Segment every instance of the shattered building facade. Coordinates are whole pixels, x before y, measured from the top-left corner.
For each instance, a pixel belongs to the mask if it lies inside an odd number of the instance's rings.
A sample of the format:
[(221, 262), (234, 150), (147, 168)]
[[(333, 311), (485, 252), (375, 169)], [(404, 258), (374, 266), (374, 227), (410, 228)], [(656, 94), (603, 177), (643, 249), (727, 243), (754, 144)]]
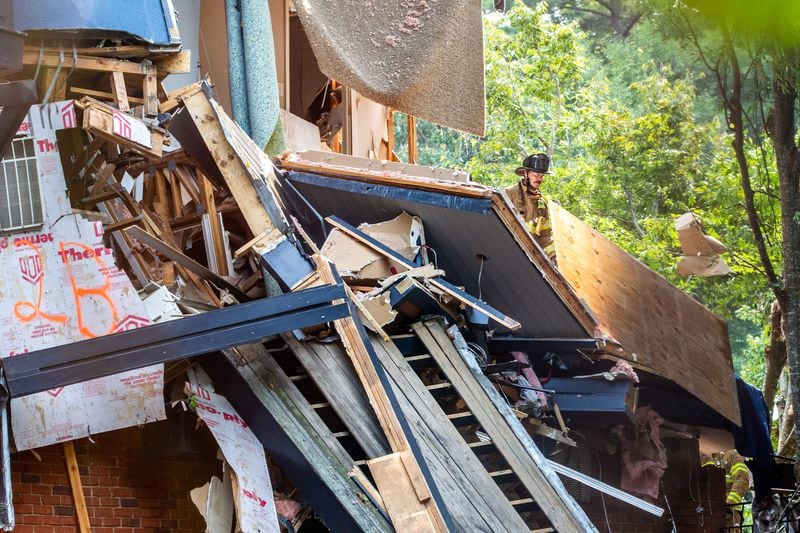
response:
[(371, 32), (350, 8), (324, 1), (201, 2), (152, 0), (132, 8), (124, 2), (51, 3), (0, 1), (0, 77), (0, 145), (4, 150), (0, 219), (2, 371), (7, 408), (2, 411), (3, 486), (0, 524), (16, 531), (341, 531), (596, 531), (719, 531), (726, 523), (724, 470), (701, 462), (701, 453), (733, 449), (732, 431), (743, 425), (725, 323), (561, 208), (553, 211), (558, 270), (547, 259), (501, 192), (469, 181), (465, 173), (401, 163), (393, 153), (393, 109), (480, 135), (483, 131), (483, 65), (479, 3), (469, 2), (370, 3)]

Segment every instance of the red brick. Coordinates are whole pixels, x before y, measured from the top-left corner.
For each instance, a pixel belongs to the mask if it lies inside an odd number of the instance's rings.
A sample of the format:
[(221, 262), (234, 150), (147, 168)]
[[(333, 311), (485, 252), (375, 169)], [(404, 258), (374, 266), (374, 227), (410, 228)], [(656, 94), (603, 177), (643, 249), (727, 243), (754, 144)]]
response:
[(117, 498), (105, 497), (104, 498), (100, 498), (100, 505), (104, 507), (115, 507), (119, 506), (119, 499)]
[(29, 514), (16, 514), (15, 517), (18, 523), (34, 525), (41, 524), (43, 523), (43, 518), (41, 515), (33, 514), (32, 512)]
[(109, 497), (112, 495), (112, 489), (109, 487), (104, 487), (99, 486), (91, 488), (91, 492), (92, 496)]

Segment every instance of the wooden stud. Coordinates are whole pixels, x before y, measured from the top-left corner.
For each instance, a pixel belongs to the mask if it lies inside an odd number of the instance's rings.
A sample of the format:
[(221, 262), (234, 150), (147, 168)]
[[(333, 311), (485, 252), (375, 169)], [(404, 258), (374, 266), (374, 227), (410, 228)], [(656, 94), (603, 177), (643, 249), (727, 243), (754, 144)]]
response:
[(153, 66), (146, 67), (143, 83), (144, 111), (145, 116), (154, 116), (158, 114), (159, 110), (158, 91), (157, 68)]
[[(113, 93), (79, 87), (70, 86), (68, 90), (71, 93), (78, 95), (91, 97), (106, 101), (116, 101), (116, 97)], [(143, 105), (144, 99), (131, 96), (127, 96), (128, 103)]]
[(169, 196), (171, 211), (171, 220), (178, 217), (182, 216), (183, 203), (180, 186), (180, 181), (172, 171), (168, 167), (164, 167), (163, 173), (167, 180), (169, 185)]
[[(410, 445), (374, 366), (369, 352), (353, 318), (350, 316), (334, 321), (334, 325), (361, 381), (369, 401), (387, 438), (390, 447), (395, 453), (412, 451)], [(416, 485), (421, 478), (425, 482), (416, 459), (404, 461), (397, 455), (398, 466), (393, 463), (389, 464), (394, 470), (403, 472), (404, 478), (416, 501), (416, 505), (405, 497), (397, 510), (403, 517), (421, 511), (425, 513), (423, 527), (414, 531), (424, 531), (445, 532), (447, 528), (436, 504), (431, 498), (426, 484), (425, 491)], [(322, 258), (316, 256), (319, 276), (325, 282), (336, 283), (330, 265)], [(391, 516), (395, 517), (390, 509), (391, 505), (384, 490), (388, 490), (402, 498), (401, 494), (392, 489), (392, 483), (381, 486), (381, 482), (376, 482)], [(424, 501), (418, 498), (421, 493), (426, 497)], [(370, 461), (370, 468), (375, 478), (375, 472)], [(414, 513), (408, 513), (409, 509), (417, 509)], [(379, 462), (377, 469), (384, 463)], [(403, 480), (395, 480), (397, 484)], [(420, 525), (415, 521), (415, 527)], [(396, 522), (395, 527), (399, 529)]]
[(211, 237), (213, 244), (213, 251), (217, 266), (218, 274), (224, 276), (228, 275), (227, 258), (224, 247), (224, 240), (223, 229), (218, 216), (215, 202), (213, 185), (207, 177), (198, 171), (198, 184), (200, 188), (201, 202), (209, 216), (209, 221), (211, 228)]
[(125, 83), (124, 74), (121, 72), (112, 72), (110, 76), (111, 80), (111, 87), (113, 98), (116, 103), (119, 110), (126, 113), (130, 111), (130, 105), (127, 94), (127, 89)]
[(73, 441), (66, 441), (63, 445), (70, 484), (71, 486), (75, 509), (77, 517), (80, 533), (91, 533), (91, 528), (88, 513), (75, 451)]
[[(128, 74), (145, 74), (146, 67), (142, 64), (124, 60), (93, 57), (78, 55), (77, 65), (74, 61), (72, 54), (67, 51), (64, 52), (62, 61), (60, 50), (51, 48), (45, 50), (42, 56), (41, 63), (42, 67), (55, 68), (62, 62), (62, 69), (68, 72), (75, 66), (76, 69), (100, 72), (110, 72), (119, 71)], [(23, 64), (35, 67), (39, 62), (39, 47), (31, 46), (26, 46), (23, 53)]]
[(417, 136), (416, 123), (416, 117), (409, 114), (407, 123), (408, 127), (408, 162), (411, 164), (418, 164)]

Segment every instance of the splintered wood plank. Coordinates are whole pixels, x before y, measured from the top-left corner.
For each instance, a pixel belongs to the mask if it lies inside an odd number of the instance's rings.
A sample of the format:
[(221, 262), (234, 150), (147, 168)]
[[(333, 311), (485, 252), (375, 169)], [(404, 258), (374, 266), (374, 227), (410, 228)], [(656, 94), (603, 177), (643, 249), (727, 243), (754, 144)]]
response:
[(121, 72), (112, 72), (110, 76), (111, 80), (111, 86), (113, 97), (119, 110), (123, 112), (127, 112), (130, 111), (130, 105), (127, 93), (127, 89), (125, 83), (124, 74)]
[(209, 221), (211, 230), (211, 238), (213, 245), (212, 253), (216, 259), (217, 274), (224, 276), (228, 276), (227, 257), (224, 247), (224, 238), (222, 226), (218, 217), (214, 194), (214, 188), (212, 183), (202, 173), (198, 171), (198, 181), (200, 189), (201, 201), (209, 217)]
[(144, 114), (150, 116), (154, 116), (158, 114), (159, 110), (157, 68), (154, 66), (146, 67), (145, 74), (143, 81), (143, 97), (145, 101), (144, 106)]
[(231, 295), (241, 302), (249, 301), (250, 298), (229, 282), (223, 278), (212, 272), (183, 253), (169, 244), (148, 233), (137, 226), (121, 230), (146, 245), (151, 247), (161, 254), (190, 271), (214, 284), (220, 289), (225, 289), (229, 291)]
[(245, 381), (258, 401), (253, 408), (266, 410), (296, 447), (301, 455), (306, 458), (314, 473), (347, 512), (360, 530), (368, 532), (391, 532), (391, 526), (366, 499), (348, 473), (354, 468), (352, 460), (330, 434), (330, 430), (320, 421), (314, 412), (301, 407), (305, 399), (294, 394), (292, 382), (285, 376), (279, 368), (271, 367), (267, 358), (269, 354), (261, 343), (237, 347), (237, 351), (243, 349), (252, 351), (255, 355), (249, 362), (242, 364), (241, 359), (231, 350), (223, 350), (228, 361)]
[[(383, 429), (392, 452), (411, 452), (411, 446), (384, 387), (377, 370), (374, 365), (370, 351), (353, 317), (350, 316), (334, 321), (334, 325), (352, 362), (368, 398)], [(445, 532), (447, 528), (436, 502), (431, 498), (426, 501), (418, 501), (414, 509), (410, 509), (402, 515), (424, 510), (428, 516), (431, 527), (422, 531)], [(330, 283), (336, 281), (330, 266), (324, 259), (317, 257), (319, 277), (324, 281)], [(411, 479), (425, 476), (415, 473), (406, 480), (416, 495), (420, 488), (415, 489)], [(405, 465), (410, 470), (420, 470), (419, 464), (414, 460)], [(390, 506), (386, 496), (381, 492), (388, 510)]]
[(387, 511), (397, 531), (413, 531), (417, 532), (430, 531), (435, 531), (434, 525), (423, 507), (422, 509), (415, 492), (415, 488), (407, 470), (403, 458), (403, 452), (398, 452), (381, 457), (369, 460), (368, 464)]
[(412, 328), (448, 379), (453, 385), (484, 430), (491, 438), (493, 443), (550, 521), (557, 531), (597, 531), (586, 515), (568, 493), (559, 479), (513, 413), (510, 407), (484, 375), (474, 360), (468, 361), (457, 350), (441, 323), (435, 319), (427, 322), (413, 324)]
[(512, 532), (525, 531), (527, 526), (486, 470), (458, 431), (449, 421), (443, 410), (394, 343), (383, 341), (373, 336), (371, 341), (384, 369), (387, 373), (403, 414), (408, 420), (445, 504), (457, 530), (462, 531), (503, 531)]
[(218, 167), (227, 187), (238, 205), (252, 234), (257, 235), (276, 229), (269, 217), (265, 208), (260, 199), (245, 165), (237, 152), (226, 137), (219, 118), (204, 91), (200, 90), (184, 98), (184, 104), (213, 159)]
[(597, 317), (601, 333), (621, 343), (628, 354), (633, 354), (635, 363), (678, 384), (737, 425), (740, 419), (726, 323), (692, 298), (559, 206), (554, 205), (551, 212), (559, 270)]
[[(107, 92), (79, 87), (69, 86), (68, 92), (83, 96), (89, 96), (100, 100), (117, 101), (117, 97), (111, 92)], [(144, 99), (127, 95), (128, 104), (137, 104), (141, 105), (144, 104)]]
[[(54, 68), (62, 63), (62, 70), (67, 72), (74, 67), (79, 70), (85, 70), (103, 72), (113, 72), (117, 71), (125, 73), (143, 75), (147, 69), (146, 65), (124, 60), (83, 56), (79, 54), (75, 63), (71, 51), (65, 51), (62, 58), (58, 49), (46, 49), (42, 55), (41, 62), (42, 67)], [(31, 46), (26, 46), (23, 55), (23, 65), (37, 66), (40, 62), (39, 47)]]
[(79, 527), (80, 533), (91, 533), (91, 527), (80, 475), (78, 464), (73, 441), (68, 441), (63, 444), (69, 479), (72, 491), (73, 499)]
[(356, 374), (352, 362), (338, 343), (326, 344), (315, 342), (299, 342), (292, 335), (286, 334), (284, 340), (341, 419), (370, 458), (379, 457), (389, 453), (389, 447)]

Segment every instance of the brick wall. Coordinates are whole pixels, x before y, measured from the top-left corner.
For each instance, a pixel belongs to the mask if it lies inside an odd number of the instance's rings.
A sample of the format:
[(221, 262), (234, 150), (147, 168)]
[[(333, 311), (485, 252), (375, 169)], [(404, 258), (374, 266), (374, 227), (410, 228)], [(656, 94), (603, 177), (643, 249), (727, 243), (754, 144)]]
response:
[[(710, 467), (700, 468), (698, 446), (696, 439), (663, 439), (668, 453), (668, 467), (662, 479), (666, 494), (677, 529), (680, 533), (697, 532), (719, 532), (725, 525), (725, 478), (723, 469)], [(606, 496), (605, 503), (609, 523), (614, 533), (658, 533), (671, 531), (668, 512), (661, 519)], [(603, 480), (615, 486), (619, 486), (621, 471), (619, 455), (611, 456), (600, 454)], [(581, 504), (600, 532), (607, 531), (606, 518), (599, 494), (593, 491), (591, 502)], [(666, 509), (663, 492), (655, 504)], [(703, 507), (702, 512), (698, 512), (698, 507)]]
[[(167, 532), (182, 533), (203, 531), (206, 524), (189, 498), (188, 491), (204, 484), (214, 475), (221, 476), (221, 463), (210, 453), (167, 460), (153, 457), (145, 452), (142, 442), (142, 430), (131, 428), (94, 436), (95, 445), (84, 438), (74, 443), (91, 526), (94, 533), (113, 533)], [(13, 454), (11, 466), (17, 533), (56, 533), (77, 531), (77, 522), (63, 449), (60, 444), (35, 450), (42, 460), (29, 451)]]

